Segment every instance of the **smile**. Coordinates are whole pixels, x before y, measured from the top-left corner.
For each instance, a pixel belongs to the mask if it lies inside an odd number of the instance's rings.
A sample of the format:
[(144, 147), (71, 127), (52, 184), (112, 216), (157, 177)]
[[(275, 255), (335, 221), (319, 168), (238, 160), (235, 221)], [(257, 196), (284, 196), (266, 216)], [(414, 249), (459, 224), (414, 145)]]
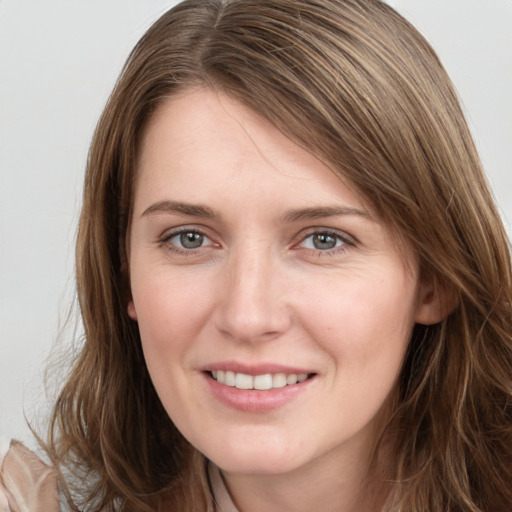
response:
[(270, 373), (258, 375), (250, 375), (231, 371), (215, 370), (210, 373), (216, 381), (222, 384), (244, 390), (267, 390), (281, 388), (303, 382), (309, 377), (307, 373), (296, 374), (276, 373)]

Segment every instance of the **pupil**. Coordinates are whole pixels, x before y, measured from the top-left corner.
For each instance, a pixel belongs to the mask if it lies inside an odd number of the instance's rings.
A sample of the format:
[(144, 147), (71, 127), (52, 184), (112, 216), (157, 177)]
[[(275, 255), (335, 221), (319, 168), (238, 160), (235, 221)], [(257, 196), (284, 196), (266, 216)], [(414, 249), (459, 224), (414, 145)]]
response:
[(318, 234), (314, 235), (313, 239), (313, 243), (316, 248), (325, 250), (334, 248), (336, 245), (336, 239), (333, 235), (325, 234)]
[(180, 234), (180, 242), (184, 248), (191, 249), (201, 247), (204, 237), (200, 233), (188, 232)]

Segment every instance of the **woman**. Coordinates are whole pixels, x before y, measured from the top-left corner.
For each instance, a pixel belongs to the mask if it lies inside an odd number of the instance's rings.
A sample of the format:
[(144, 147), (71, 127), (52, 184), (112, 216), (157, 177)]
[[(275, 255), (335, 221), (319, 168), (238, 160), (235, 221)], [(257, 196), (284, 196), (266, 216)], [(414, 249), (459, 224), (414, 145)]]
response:
[(452, 86), (431, 48), (404, 19), (376, 0), (184, 1), (158, 20), (133, 50), (99, 123), (90, 152), (77, 245), (77, 283), (86, 341), (55, 407), (47, 450), (62, 479), (68, 501), (85, 510), (267, 510), (498, 511), (510, 509), (512, 410), (511, 268), (507, 239), (486, 184), (477, 155)]

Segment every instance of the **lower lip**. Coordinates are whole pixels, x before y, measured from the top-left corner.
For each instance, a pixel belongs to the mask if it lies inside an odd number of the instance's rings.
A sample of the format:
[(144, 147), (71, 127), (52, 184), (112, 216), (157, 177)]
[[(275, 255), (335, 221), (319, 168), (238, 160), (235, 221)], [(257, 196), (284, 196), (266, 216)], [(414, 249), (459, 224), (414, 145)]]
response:
[(284, 406), (294, 400), (308, 389), (315, 377), (311, 377), (300, 383), (295, 384), (263, 391), (261, 390), (243, 390), (220, 383), (211, 377), (209, 373), (203, 374), (210, 391), (219, 402), (231, 408), (246, 412), (261, 413), (275, 410)]

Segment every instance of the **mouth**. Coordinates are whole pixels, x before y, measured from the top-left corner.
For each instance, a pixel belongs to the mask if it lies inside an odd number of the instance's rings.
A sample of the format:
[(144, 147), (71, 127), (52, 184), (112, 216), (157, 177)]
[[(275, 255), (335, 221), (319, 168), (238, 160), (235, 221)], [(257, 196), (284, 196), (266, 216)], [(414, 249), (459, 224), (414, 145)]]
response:
[(230, 408), (244, 413), (257, 414), (269, 413), (293, 403), (302, 396), (311, 396), (311, 390), (316, 388), (315, 383), (319, 374), (305, 368), (291, 367), (279, 364), (265, 363), (250, 365), (232, 361), (217, 363), (209, 367), (203, 367), (202, 372), (209, 391), (216, 401)]
[(250, 375), (232, 371), (214, 370), (208, 373), (210, 377), (219, 383), (242, 390), (260, 390), (262, 391), (282, 388), (301, 383), (314, 377), (315, 373), (269, 373), (258, 375)]

